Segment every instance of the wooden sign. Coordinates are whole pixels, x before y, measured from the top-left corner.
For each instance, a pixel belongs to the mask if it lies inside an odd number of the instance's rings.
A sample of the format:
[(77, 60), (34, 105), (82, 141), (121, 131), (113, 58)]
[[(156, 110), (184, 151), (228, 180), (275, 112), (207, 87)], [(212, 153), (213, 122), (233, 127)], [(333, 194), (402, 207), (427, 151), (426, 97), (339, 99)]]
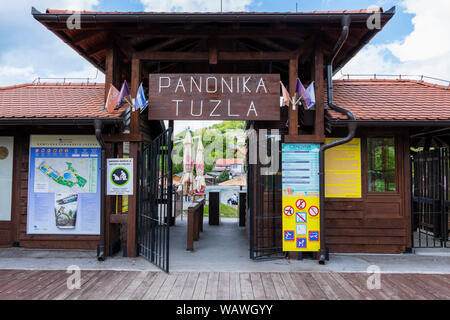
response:
[(150, 74), (149, 93), (149, 120), (280, 120), (280, 76), (276, 74)]

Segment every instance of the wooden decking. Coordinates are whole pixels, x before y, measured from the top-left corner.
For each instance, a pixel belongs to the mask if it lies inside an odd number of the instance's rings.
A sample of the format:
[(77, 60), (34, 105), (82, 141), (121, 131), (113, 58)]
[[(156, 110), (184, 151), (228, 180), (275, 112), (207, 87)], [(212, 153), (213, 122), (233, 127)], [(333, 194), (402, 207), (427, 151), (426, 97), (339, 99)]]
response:
[(25, 299), (29, 300), (52, 299), (157, 299), (173, 299), (194, 300), (211, 299), (263, 300), (344, 299), (368, 299), (373, 300), (390, 299), (450, 299), (450, 275), (398, 274), (381, 274), (381, 290), (369, 290), (366, 285), (369, 274), (357, 273), (291, 273), (197, 272), (184, 272), (167, 274), (162, 272), (138, 271), (81, 271), (81, 289), (69, 290), (66, 285), (69, 275), (64, 271), (42, 271), (0, 270), (0, 299)]

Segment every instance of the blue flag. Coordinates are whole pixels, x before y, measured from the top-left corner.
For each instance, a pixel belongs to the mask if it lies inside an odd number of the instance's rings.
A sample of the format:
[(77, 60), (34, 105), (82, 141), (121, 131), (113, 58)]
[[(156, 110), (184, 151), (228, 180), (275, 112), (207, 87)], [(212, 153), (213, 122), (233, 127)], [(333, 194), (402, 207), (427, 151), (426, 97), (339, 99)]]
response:
[(143, 88), (143, 84), (141, 83), (137, 92), (137, 95), (135, 100), (135, 104), (136, 110), (142, 109), (146, 107), (148, 102), (146, 100)]

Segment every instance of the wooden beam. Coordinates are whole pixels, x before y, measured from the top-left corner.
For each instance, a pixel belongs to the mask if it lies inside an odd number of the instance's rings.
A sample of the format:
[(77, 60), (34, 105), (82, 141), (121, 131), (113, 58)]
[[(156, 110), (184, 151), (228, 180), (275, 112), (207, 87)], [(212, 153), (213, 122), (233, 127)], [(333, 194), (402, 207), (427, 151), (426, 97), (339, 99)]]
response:
[(312, 73), (314, 75), (315, 95), (316, 93), (315, 120), (314, 133), (317, 138), (321, 139), (325, 137), (324, 122), (325, 121), (324, 114), (325, 92), (324, 67), (324, 57), (322, 48), (323, 48), (320, 42), (316, 42), (315, 48), (314, 59), (314, 69)]
[(85, 40), (87, 40), (96, 36), (102, 33), (103, 32), (95, 31), (85, 31), (87, 32), (82, 32), (72, 37), (72, 40), (74, 44), (77, 44)]
[(218, 53), (217, 42), (217, 38), (213, 37), (208, 40), (209, 56), (209, 64), (213, 65), (217, 65), (218, 61)]
[(288, 48), (284, 47), (273, 41), (265, 38), (252, 38), (252, 40), (256, 41), (269, 47), (279, 51), (290, 51)]
[[(166, 52), (162, 51), (155, 51), (153, 52), (137, 52), (134, 54), (134, 58), (144, 60), (173, 61), (208, 61), (210, 56), (210, 52), (176, 52), (170, 51)], [(218, 60), (227, 60), (231, 61), (242, 60), (290, 60), (294, 55), (290, 52), (218, 52)]]
[(107, 49), (105, 57), (105, 102), (111, 85), (115, 84), (116, 81), (115, 76), (116, 72), (115, 71), (115, 65), (116, 55), (115, 51), (113, 47), (111, 47)]
[[(294, 93), (296, 88), (296, 81), (298, 77), (298, 58), (296, 57), (289, 60), (289, 89), (291, 97), (294, 97)], [(295, 106), (295, 110), (291, 103), (289, 111), (289, 135), (298, 136), (298, 105)], [(298, 99), (298, 97), (295, 98)]]

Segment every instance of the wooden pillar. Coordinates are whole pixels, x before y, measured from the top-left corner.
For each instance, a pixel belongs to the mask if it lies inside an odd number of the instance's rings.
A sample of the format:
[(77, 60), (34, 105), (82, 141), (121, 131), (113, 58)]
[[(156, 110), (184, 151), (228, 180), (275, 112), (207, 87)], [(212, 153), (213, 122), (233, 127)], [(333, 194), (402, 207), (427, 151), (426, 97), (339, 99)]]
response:
[[(298, 56), (289, 60), (289, 89), (291, 97), (293, 98), (296, 86), (296, 81), (298, 77)], [(289, 110), (289, 135), (298, 136), (298, 105), (296, 106), (294, 111), (292, 104)]]
[(324, 60), (323, 49), (320, 43), (316, 43), (315, 50), (313, 71), (315, 84), (316, 103), (315, 110), (316, 108), (315, 116), (315, 120), (314, 133), (315, 137), (319, 140), (325, 139), (324, 122), (325, 121), (324, 116), (325, 91), (324, 68)]
[(105, 75), (105, 102), (107, 97), (111, 84), (116, 86), (119, 80), (117, 75), (118, 75), (117, 55), (117, 51), (114, 46), (112, 46), (107, 49), (106, 48)]
[[(138, 168), (139, 142), (130, 142), (130, 158), (133, 158), (133, 164), (134, 190), (133, 195), (128, 197), (128, 209), (127, 232), (127, 256), (132, 257), (136, 256), (137, 215), (138, 203), (138, 184), (139, 180), (138, 175)], [(141, 60), (134, 58), (132, 59), (131, 82), (131, 87), (130, 89), (132, 98), (135, 98), (137, 93), (141, 77)], [(139, 119), (140, 111), (135, 110), (131, 112), (130, 127), (130, 133), (135, 134), (139, 133)]]

